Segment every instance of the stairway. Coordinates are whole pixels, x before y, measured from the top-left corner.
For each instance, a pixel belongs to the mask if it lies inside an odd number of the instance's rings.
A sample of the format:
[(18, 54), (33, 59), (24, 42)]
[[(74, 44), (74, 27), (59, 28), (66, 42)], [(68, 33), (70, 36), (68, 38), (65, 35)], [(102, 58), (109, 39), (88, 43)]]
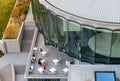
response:
[(23, 36), (22, 42), (21, 45), (22, 43), (21, 47), (21, 51), (24, 52), (29, 52), (30, 50), (31, 45), (33, 38), (35, 27), (35, 26), (34, 22), (26, 22), (24, 23)]

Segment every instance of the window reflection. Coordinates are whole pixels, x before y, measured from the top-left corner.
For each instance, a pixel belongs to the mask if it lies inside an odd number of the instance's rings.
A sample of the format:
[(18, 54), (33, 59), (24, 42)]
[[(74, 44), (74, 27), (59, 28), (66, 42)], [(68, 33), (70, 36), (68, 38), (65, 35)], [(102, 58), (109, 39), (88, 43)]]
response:
[(80, 25), (76, 23), (69, 21), (68, 22), (68, 29), (67, 27), (68, 31), (67, 30), (68, 34), (68, 51), (69, 49), (68, 54), (71, 56), (79, 59), (80, 49), (80, 42), (81, 38), (80, 40), (81, 36), (80, 37), (81, 34), (80, 29)]
[(58, 26), (57, 30), (58, 34), (57, 32), (58, 36), (58, 44), (59, 50), (67, 53), (67, 46), (68, 40), (67, 31), (65, 29), (67, 26), (67, 20), (63, 18), (58, 16), (57, 19), (57, 28)]
[(94, 63), (95, 61), (95, 56), (94, 58), (95, 54), (95, 29), (91, 28), (91, 26), (83, 25), (81, 25), (82, 33), (82, 34), (81, 38), (82, 36), (81, 41), (81, 60), (84, 61)]
[(57, 27), (56, 20), (56, 16), (49, 11), (48, 14), (48, 16), (49, 20), (48, 18), (49, 22), (49, 31), (50, 41), (52, 45), (56, 46), (58, 42), (57, 35)]
[(112, 31), (104, 29), (96, 29), (96, 52), (95, 59), (96, 57), (96, 62), (109, 63), (110, 61), (110, 57), (111, 43), (112, 35)]

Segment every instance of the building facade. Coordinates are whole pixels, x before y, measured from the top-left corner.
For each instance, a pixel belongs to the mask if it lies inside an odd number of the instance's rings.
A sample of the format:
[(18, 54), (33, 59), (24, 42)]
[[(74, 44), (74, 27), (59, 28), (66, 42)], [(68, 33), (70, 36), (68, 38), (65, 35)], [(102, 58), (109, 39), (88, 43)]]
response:
[[(68, 12), (63, 9), (60, 9), (59, 6), (55, 5), (55, 3), (51, 0), (32, 0), (32, 6), (35, 22), (40, 31), (44, 36), (46, 45), (48, 44), (56, 47), (60, 49), (59, 50), (64, 52), (70, 56), (75, 58), (79, 60), (84, 62), (88, 62), (93, 64), (96, 63), (115, 64), (119, 64), (120, 62), (120, 24), (118, 20), (118, 22), (104, 21), (97, 20), (81, 17), (74, 14)], [(65, 6), (64, 4), (63, 6)]]

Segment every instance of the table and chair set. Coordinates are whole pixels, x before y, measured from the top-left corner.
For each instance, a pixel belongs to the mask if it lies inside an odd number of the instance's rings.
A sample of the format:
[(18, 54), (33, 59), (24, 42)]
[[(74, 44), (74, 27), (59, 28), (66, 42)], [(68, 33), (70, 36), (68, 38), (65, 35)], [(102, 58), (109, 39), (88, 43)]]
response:
[[(61, 60), (63, 59), (59, 58), (55, 58), (50, 60), (52, 61), (50, 62), (54, 63), (54, 66), (52, 66), (52, 67), (48, 69), (47, 67), (47, 63), (48, 63), (51, 61), (48, 62), (47, 59), (44, 58), (49, 58), (46, 56), (49, 56), (48, 51), (47, 49), (47, 51), (42, 49), (43, 48), (40, 48), (40, 52), (39, 52), (37, 47), (34, 47), (33, 50), (33, 54), (31, 58), (31, 64), (29, 68), (28, 67), (29, 73), (32, 73), (35, 66), (33, 66), (33, 63), (37, 62), (36, 61), (39, 63), (37, 64), (41, 66), (36, 70), (41, 74), (44, 74), (46, 70), (50, 72), (52, 74), (56, 74), (58, 70), (58, 68), (55, 68), (55, 66), (60, 65), (61, 65)], [(63, 74), (67, 74), (69, 70), (70, 61), (68, 61), (66, 60), (64, 64), (65, 64), (65, 67), (61, 70), (65, 73)], [(42, 57), (39, 58), (38, 61), (36, 59), (35, 55), (38, 51), (40, 55), (41, 53)], [(58, 66), (60, 67), (62, 66)]]

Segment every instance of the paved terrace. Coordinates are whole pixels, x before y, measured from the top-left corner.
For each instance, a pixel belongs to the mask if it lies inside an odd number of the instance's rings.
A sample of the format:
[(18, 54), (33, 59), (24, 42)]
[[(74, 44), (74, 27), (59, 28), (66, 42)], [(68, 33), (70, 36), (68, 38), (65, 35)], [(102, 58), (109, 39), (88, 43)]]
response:
[[(26, 73), (27, 71), (26, 75), (27, 73), (26, 77), (33, 78), (31, 77), (40, 78), (67, 78), (68, 76), (69, 75), (64, 73), (66, 72), (63, 72), (63, 69), (66, 67), (65, 62), (66, 61), (71, 61), (75, 60), (71, 57), (70, 57), (62, 52), (58, 51), (57, 48), (54, 47), (50, 45), (44, 46), (44, 39), (43, 37), (39, 32), (38, 37), (36, 44), (37, 49), (38, 47), (38, 51), (39, 52), (35, 53), (36, 61), (35, 63), (31, 63), (31, 57), (33, 53), (32, 51), (30, 58), (29, 56), (29, 58), (28, 63), (29, 61), (29, 65), (27, 66)], [(46, 68), (47, 67), (43, 74), (41, 74), (36, 70), (41, 67), (38, 63), (38, 59), (41, 58), (42, 58), (46, 60), (47, 62)], [(40, 48), (44, 48), (43, 49), (48, 51), (48, 52), (47, 56), (43, 56), (40, 52), (39, 48), (40, 50)], [(61, 59), (60, 63), (57, 65), (54, 64), (53, 61), (55, 58), (60, 59)], [(30, 65), (33, 65), (34, 67), (34, 69), (32, 73), (30, 73), (29, 74), (28, 69)], [(52, 73), (48, 70), (51, 68), (55, 68), (57, 70), (55, 74), (50, 74)]]

